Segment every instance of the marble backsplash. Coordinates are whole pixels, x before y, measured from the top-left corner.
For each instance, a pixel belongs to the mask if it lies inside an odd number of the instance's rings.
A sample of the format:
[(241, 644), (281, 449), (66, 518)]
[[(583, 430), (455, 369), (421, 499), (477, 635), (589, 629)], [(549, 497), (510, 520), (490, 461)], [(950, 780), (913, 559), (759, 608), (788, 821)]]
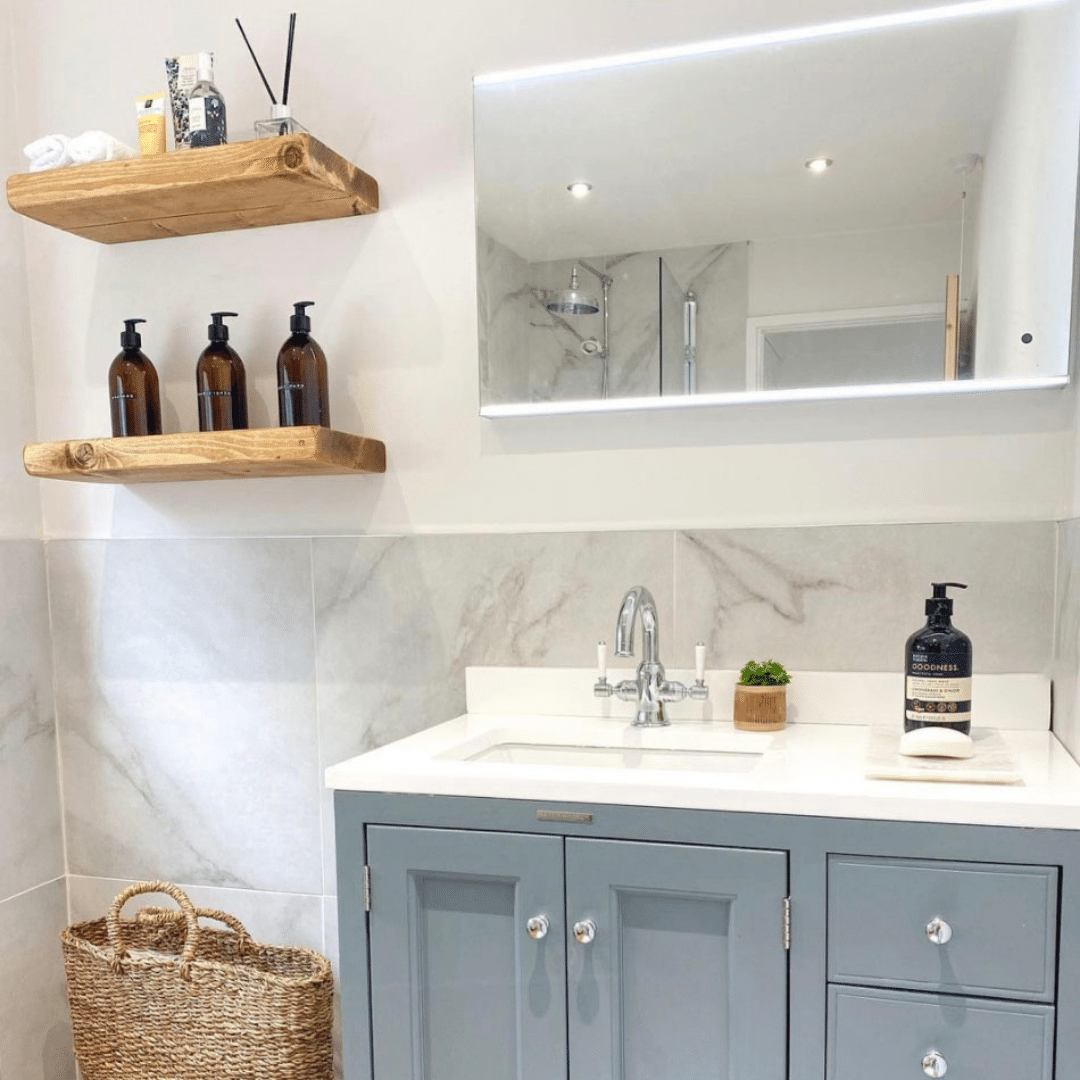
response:
[(271, 908), (291, 898), (334, 894), (332, 806), (320, 783), (324, 766), (455, 715), (464, 708), (464, 668), (468, 664), (581, 666), (591, 664), (597, 638), (610, 639), (617, 605), (628, 585), (647, 583), (659, 600), (665, 662), (688, 666), (695, 640), (709, 644), (710, 664), (733, 667), (751, 656), (770, 655), (803, 670), (888, 670), (900, 665), (905, 637), (919, 625), (930, 579), (962, 579), (972, 586), (958, 603), (958, 621), (973, 637), (979, 671), (1046, 671), (1053, 646), (1055, 525), (1032, 523), (999, 525), (921, 525), (727, 531), (282, 539), (62, 541), (47, 545), (69, 872), (81, 878), (133, 879), (160, 876), (195, 886), (263, 892)]

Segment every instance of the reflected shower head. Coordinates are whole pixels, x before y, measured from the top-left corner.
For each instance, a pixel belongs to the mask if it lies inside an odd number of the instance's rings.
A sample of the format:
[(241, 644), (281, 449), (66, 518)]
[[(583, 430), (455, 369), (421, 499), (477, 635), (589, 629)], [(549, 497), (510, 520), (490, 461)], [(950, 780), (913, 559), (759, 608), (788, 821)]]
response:
[(599, 303), (594, 298), (579, 290), (577, 274), (577, 266), (575, 265), (572, 272), (569, 288), (555, 293), (553, 297), (546, 305), (547, 310), (554, 313), (570, 315), (581, 315), (596, 314), (600, 309)]

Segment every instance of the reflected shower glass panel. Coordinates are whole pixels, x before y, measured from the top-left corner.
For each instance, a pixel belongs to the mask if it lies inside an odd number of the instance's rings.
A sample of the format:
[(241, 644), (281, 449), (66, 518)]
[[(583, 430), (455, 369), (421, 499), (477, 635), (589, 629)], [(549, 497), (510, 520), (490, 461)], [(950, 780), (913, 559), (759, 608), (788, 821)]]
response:
[(662, 256), (658, 261), (659, 308), (660, 316), (660, 394), (664, 396), (678, 395), (692, 392), (691, 372), (687, 362), (686, 322), (687, 318), (685, 291)]

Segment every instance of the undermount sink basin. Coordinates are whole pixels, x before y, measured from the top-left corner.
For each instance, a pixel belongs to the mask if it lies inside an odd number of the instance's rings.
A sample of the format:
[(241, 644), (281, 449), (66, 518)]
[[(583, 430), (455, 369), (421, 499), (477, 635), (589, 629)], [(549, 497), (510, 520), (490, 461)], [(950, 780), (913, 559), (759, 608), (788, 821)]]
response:
[(686, 748), (566, 745), (553, 743), (499, 742), (462, 758), (469, 761), (507, 764), (645, 770), (673, 770), (718, 773), (747, 773), (761, 761), (762, 752), (730, 751)]

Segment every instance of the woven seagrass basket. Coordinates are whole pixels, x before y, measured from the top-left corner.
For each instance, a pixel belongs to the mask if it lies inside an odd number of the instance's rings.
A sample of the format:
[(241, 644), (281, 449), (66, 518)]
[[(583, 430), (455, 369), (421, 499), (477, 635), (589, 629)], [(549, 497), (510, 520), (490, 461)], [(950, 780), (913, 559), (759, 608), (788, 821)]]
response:
[[(77, 1062), (84, 1080), (330, 1080), (333, 1074), (332, 1027), (333, 976), (327, 960), (311, 950), (256, 944), (235, 918), (221, 911), (195, 908), (182, 889), (160, 881), (132, 885), (117, 896), (105, 918), (71, 925), (61, 934)], [(134, 919), (120, 921), (120, 910), (129, 899), (143, 893), (165, 893), (177, 901), (179, 911), (144, 907)], [(208, 929), (199, 925), (200, 917), (222, 922), (229, 930)]]

